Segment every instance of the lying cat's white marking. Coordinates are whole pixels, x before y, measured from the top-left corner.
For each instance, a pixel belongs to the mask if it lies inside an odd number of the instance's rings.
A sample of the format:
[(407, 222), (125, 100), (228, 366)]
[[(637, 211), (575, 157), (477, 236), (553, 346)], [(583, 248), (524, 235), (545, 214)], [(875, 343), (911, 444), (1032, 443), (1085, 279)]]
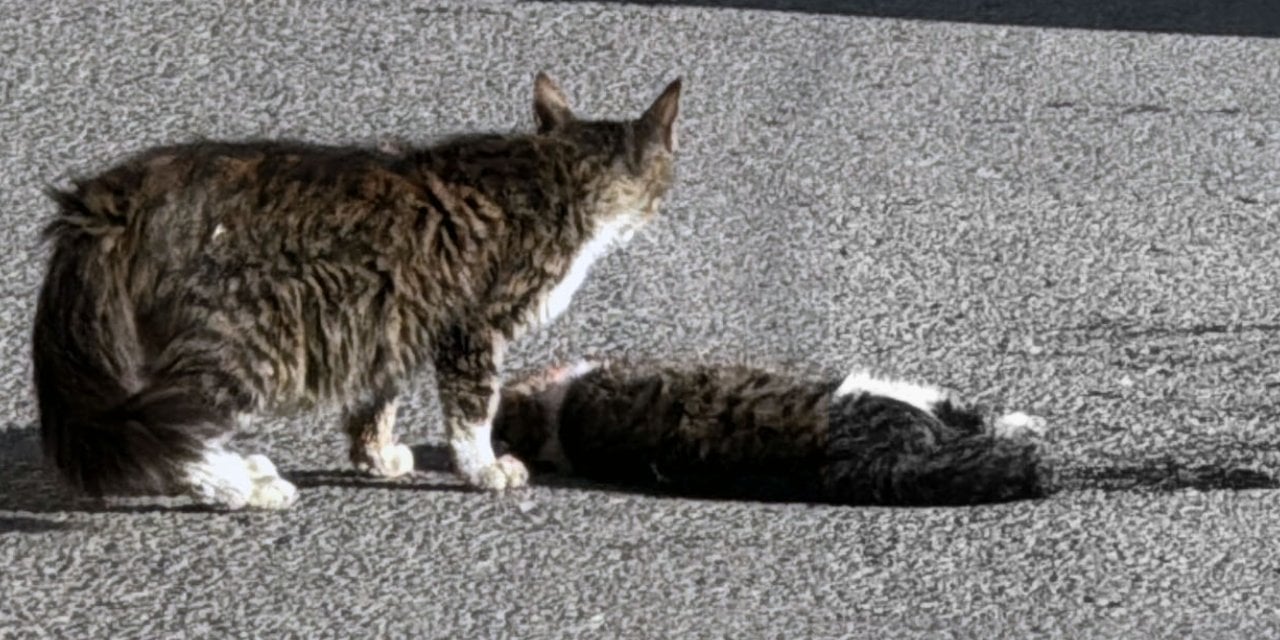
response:
[(940, 389), (930, 385), (918, 384), (900, 380), (878, 378), (865, 371), (855, 371), (846, 377), (835, 393), (836, 397), (861, 393), (887, 397), (909, 404), (923, 411), (932, 413), (934, 405), (945, 398), (945, 393)]
[(601, 362), (590, 360), (579, 360), (565, 370), (563, 381), (567, 382), (582, 376), (595, 370), (600, 366)]
[(563, 450), (559, 434), (559, 413), (568, 389), (573, 380), (598, 368), (601, 362), (589, 360), (580, 360), (572, 364), (560, 368), (553, 373), (551, 378), (553, 382), (540, 396), (540, 406), (544, 412), (544, 422), (548, 427), (548, 433), (536, 456), (537, 460), (554, 465), (558, 472), (564, 474), (572, 474), (572, 466)]
[(993, 428), (997, 435), (1003, 437), (1016, 437), (1026, 435), (1041, 436), (1045, 434), (1047, 424), (1044, 418), (1027, 414), (1020, 411), (1002, 415), (994, 421)]

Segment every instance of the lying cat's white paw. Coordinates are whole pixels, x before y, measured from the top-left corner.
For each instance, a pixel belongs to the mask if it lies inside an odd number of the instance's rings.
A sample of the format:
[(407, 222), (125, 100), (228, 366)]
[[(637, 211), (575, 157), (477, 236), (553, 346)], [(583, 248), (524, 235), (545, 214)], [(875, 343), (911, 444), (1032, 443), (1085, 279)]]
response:
[(296, 487), (291, 483), (277, 476), (268, 476), (256, 479), (247, 506), (258, 509), (273, 510), (285, 509), (291, 506), (296, 502), (298, 494)]
[(996, 419), (993, 426), (995, 434), (1000, 437), (1008, 438), (1023, 437), (1043, 437), (1047, 429), (1047, 423), (1044, 418), (1037, 416), (1032, 416), (1020, 411), (1006, 414)]
[(392, 444), (384, 447), (380, 450), (362, 450), (353, 455), (353, 461), (356, 469), (361, 472), (375, 477), (394, 478), (411, 473), (415, 465), (413, 453), (407, 445), (401, 444)]
[(510, 455), (502, 455), (491, 464), (481, 468), (476, 472), (465, 476), (469, 484), (478, 488), (495, 491), (518, 488), (524, 486), (528, 483), (529, 474), (524, 464), (516, 458)]

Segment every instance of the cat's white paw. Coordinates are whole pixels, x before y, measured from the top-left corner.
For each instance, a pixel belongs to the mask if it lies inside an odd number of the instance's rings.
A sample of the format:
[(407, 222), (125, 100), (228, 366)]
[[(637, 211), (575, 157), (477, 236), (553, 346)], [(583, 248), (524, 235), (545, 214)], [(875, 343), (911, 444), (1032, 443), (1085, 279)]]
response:
[(470, 474), (465, 474), (468, 483), (475, 487), (488, 490), (497, 491), (522, 487), (528, 483), (529, 474), (525, 465), (518, 459), (510, 455), (503, 455), (490, 464)]
[(298, 494), (296, 487), (291, 483), (277, 476), (265, 476), (255, 480), (247, 506), (258, 509), (271, 510), (278, 510), (288, 508), (296, 502)]
[(393, 444), (384, 447), (380, 450), (367, 450), (361, 451), (354, 461), (355, 466), (358, 471), (375, 477), (392, 478), (403, 476), (412, 472), (415, 464), (413, 453), (407, 445), (401, 444)]
[(182, 483), (187, 494), (199, 504), (233, 510), (241, 509), (248, 505), (253, 492), (253, 478), (250, 473), (245, 459), (237, 454), (218, 447), (211, 447), (203, 453), (201, 458), (185, 467)]
[(274, 465), (265, 455), (259, 454), (252, 454), (244, 457), (246, 467), (251, 478), (255, 481), (264, 478), (279, 477), (279, 473)]
[(248, 506), (252, 493), (252, 483), (243, 487), (234, 487), (218, 484), (197, 484), (188, 488), (187, 495), (198, 504), (206, 506), (231, 510), (239, 510)]
[(1019, 411), (1003, 415), (996, 419), (993, 426), (995, 434), (1000, 437), (1008, 438), (1023, 437), (1043, 437), (1047, 429), (1047, 423), (1045, 419), (1038, 416), (1033, 416)]

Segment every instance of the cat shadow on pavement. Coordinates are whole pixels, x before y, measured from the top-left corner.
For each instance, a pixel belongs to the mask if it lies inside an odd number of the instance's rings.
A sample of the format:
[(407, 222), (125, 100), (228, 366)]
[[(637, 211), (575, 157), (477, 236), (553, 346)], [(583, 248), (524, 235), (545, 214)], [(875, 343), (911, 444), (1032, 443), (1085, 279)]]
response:
[[(423, 444), (411, 447), (415, 462), (415, 470), (419, 472), (444, 473), (453, 477), (453, 467), (448, 447), (441, 445)], [(578, 477), (560, 475), (548, 472), (541, 472), (530, 464), (530, 484), (558, 488), (608, 490), (619, 489), (613, 485), (602, 484)], [(629, 489), (621, 488), (624, 492), (659, 496), (666, 495), (642, 488)]]
[(76, 524), (59, 520), (42, 518), (35, 514), (83, 510), (83, 501), (69, 494), (45, 469), (40, 458), (39, 441), (35, 425), (18, 425), (10, 423), (0, 429), (0, 539), (7, 535), (47, 533), (76, 529)]
[[(1059, 491), (1099, 490), (1109, 492), (1175, 492), (1188, 489), (1200, 491), (1266, 489), (1280, 489), (1280, 479), (1264, 471), (1236, 466), (1221, 466), (1212, 464), (1194, 465), (1179, 464), (1163, 458), (1131, 463), (1078, 466), (1064, 464), (1059, 470), (1056, 486)], [(587, 479), (531, 470), (531, 484), (562, 489), (586, 489), (665, 497), (680, 497), (648, 485), (635, 487), (610, 483), (598, 483)], [(418, 445), (413, 448), (416, 470), (447, 473), (452, 469), (448, 448), (438, 445)], [(708, 498), (725, 498), (717, 494), (698, 495), (680, 494), (687, 497)], [(762, 495), (764, 501), (792, 501), (786, 498)], [(751, 500), (756, 498), (731, 497), (727, 499)]]
[[(316, 487), (331, 487), (401, 491), (428, 491), (469, 492), (474, 491), (460, 482), (455, 483), (424, 481), (420, 476), (389, 479), (368, 476), (351, 469), (335, 469), (333, 470), (304, 470), (281, 473), (284, 477), (292, 482), (300, 489)], [(416, 470), (424, 470), (420, 464), (415, 464)]]
[(10, 423), (0, 430), (0, 511), (19, 511), (40, 513), (80, 510), (84, 502), (59, 484), (57, 480), (44, 465), (41, 456), (38, 432), (35, 425), (21, 425)]
[(0, 538), (9, 534), (24, 534), (47, 533), (71, 530), (78, 528), (76, 524), (60, 521), (24, 516), (12, 516), (0, 515)]
[[(201, 506), (189, 504), (120, 504), (78, 495), (62, 484), (54, 474), (42, 461), (37, 427), (33, 424), (23, 425), (8, 423), (0, 431), (0, 534), (13, 532), (30, 533), (75, 528), (74, 524), (41, 519), (25, 515), (16, 515), (4, 512), (48, 513), (99, 512), (132, 513), (205, 511)], [(156, 501), (173, 500), (158, 497)]]
[(1274, 489), (1280, 488), (1280, 479), (1262, 470), (1242, 467), (1226, 467), (1212, 464), (1194, 465), (1179, 464), (1168, 460), (1157, 459), (1129, 464), (1102, 465), (1062, 469), (1061, 475), (1061, 490), (1099, 490), (1111, 492), (1134, 491), (1169, 492), (1191, 489), (1202, 491), (1227, 490)]
[[(0, 430), (0, 535), (51, 532), (76, 528), (74, 523), (44, 519), (32, 514), (78, 512), (143, 513), (162, 512), (217, 512), (201, 506), (181, 502), (169, 504), (173, 498), (156, 498), (149, 504), (119, 504), (78, 496), (62, 486), (42, 462), (37, 428), (33, 425), (18, 425), (10, 423)], [(1280, 479), (1259, 470), (1211, 465), (1182, 465), (1160, 459), (1132, 463), (1073, 467), (1068, 464), (1061, 470), (1060, 487), (1063, 491), (1085, 490), (1171, 492), (1188, 489), (1204, 491), (1221, 490), (1280, 489)], [(448, 475), (444, 478), (424, 478), (422, 473), (400, 480), (369, 478), (350, 470), (298, 470), (282, 474), (303, 489), (324, 486), (376, 490), (411, 491), (473, 491), (453, 478), (448, 448), (438, 445), (420, 445), (413, 448), (417, 471)], [(538, 472), (533, 472), (533, 484), (562, 489), (590, 489), (649, 495), (667, 496), (651, 487), (633, 487), (597, 483), (581, 478)]]
[[(73, 528), (74, 524), (41, 519), (30, 514), (79, 512), (88, 513), (222, 512), (221, 510), (190, 503), (182, 498), (150, 497), (102, 500), (77, 495), (61, 483), (42, 461), (37, 427), (33, 424), (24, 425), (9, 423), (0, 428), (0, 533), (33, 533)], [(463, 485), (421, 482), (417, 479), (387, 480), (366, 477), (349, 470), (284, 470), (281, 474), (301, 488), (324, 486), (363, 488), (382, 490), (417, 490), (468, 491)]]

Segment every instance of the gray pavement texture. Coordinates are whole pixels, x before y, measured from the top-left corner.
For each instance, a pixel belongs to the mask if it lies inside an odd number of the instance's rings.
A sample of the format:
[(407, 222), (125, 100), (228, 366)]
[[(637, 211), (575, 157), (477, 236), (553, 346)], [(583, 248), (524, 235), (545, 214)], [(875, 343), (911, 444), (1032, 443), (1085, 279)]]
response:
[[(798, 12), (622, 4), (426, 1), (239, 3), (172, 1), (30, 3), (0, 0), (0, 352), (8, 364), (0, 374), (0, 638), (334, 637), (549, 638), (1280, 637), (1280, 492), (1267, 474), (1280, 470), (1279, 224), (1280, 48), (1273, 19), (1237, 9), (1107, 22), (1102, 2), (1059, 3), (1033, 21), (988, 2), (972, 21), (936, 2), (789, 3)], [(152, 500), (90, 505), (68, 498), (38, 470), (28, 333), (44, 258), (36, 230), (52, 210), (40, 190), (147, 145), (197, 137), (293, 136), (324, 142), (374, 142), (387, 135), (423, 141), (450, 131), (528, 127), (531, 77), (540, 68), (555, 74), (583, 113), (630, 115), (678, 73), (685, 76), (679, 183), (663, 218), (596, 269), (566, 318), (517, 347), (517, 366), (589, 352), (778, 363), (835, 373), (858, 364), (950, 385), (995, 404), (1047, 417), (1052, 451), (1074, 478), (1068, 490), (1046, 501), (960, 509), (855, 508), (660, 498), (583, 485), (544, 485), (501, 497), (463, 491), (448, 474), (429, 469), (403, 482), (370, 482), (346, 474), (342, 437), (330, 415), (260, 425), (238, 441), (246, 451), (265, 451), (304, 488), (300, 505), (285, 513), (206, 513)], [(406, 441), (438, 444), (441, 435), (428, 379), (400, 422)]]

